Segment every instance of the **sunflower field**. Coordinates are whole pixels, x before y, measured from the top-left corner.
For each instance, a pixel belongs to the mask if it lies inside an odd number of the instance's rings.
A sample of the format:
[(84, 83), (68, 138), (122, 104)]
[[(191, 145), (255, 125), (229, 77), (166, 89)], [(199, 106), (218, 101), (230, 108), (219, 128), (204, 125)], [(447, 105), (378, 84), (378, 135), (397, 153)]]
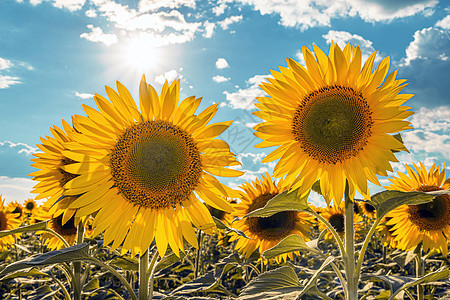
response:
[[(414, 95), (401, 93), (407, 80), (396, 78), (397, 70), (389, 74), (389, 56), (374, 67), (376, 52), (363, 62), (360, 47), (348, 44), (342, 49), (332, 41), (328, 54), (314, 45), (314, 52), (303, 46), (304, 65), (291, 59), (260, 86), (268, 96), (257, 98), (255, 115), (262, 120), (253, 129), (260, 142), (254, 146), (260, 148), (271, 147), (262, 163), (275, 163), (274, 170), (235, 189), (221, 182), (218, 177), (240, 177), (240, 164), (226, 141), (218, 138), (233, 122), (210, 122), (220, 108), (218, 103), (196, 112), (203, 99), (193, 96), (180, 100), (180, 80), (165, 83), (159, 93), (142, 76), (137, 102), (119, 81), (114, 88), (106, 86), (107, 97), (95, 94), (96, 107), (82, 105), (86, 115), (74, 115), (70, 121), (62, 120), (62, 126), (53, 126), (37, 146), (41, 150), (32, 160), (35, 199), (7, 203), (0, 195), (0, 299), (346, 299), (450, 299), (450, 263), (448, 253), (450, 234), (450, 177), (445, 175), (445, 165), (426, 167), (420, 162), (404, 165), (406, 171), (388, 177), (397, 152), (409, 150), (403, 144), (401, 132), (413, 128), (407, 118), (414, 114), (410, 107), (402, 105)], [(379, 177), (387, 177), (390, 183), (377, 193), (370, 193), (368, 182), (381, 187)], [(321, 195), (324, 204), (316, 207), (308, 201), (311, 190)]]

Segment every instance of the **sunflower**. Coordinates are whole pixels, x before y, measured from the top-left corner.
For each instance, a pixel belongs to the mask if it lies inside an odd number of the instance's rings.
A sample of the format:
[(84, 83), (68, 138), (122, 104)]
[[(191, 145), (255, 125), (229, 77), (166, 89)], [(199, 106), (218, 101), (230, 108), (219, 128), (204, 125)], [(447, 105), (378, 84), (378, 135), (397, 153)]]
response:
[(66, 171), (61, 167), (74, 163), (74, 161), (63, 154), (66, 149), (64, 143), (74, 141), (67, 135), (75, 130), (64, 120), (62, 120), (62, 129), (57, 126), (50, 127), (52, 136), (41, 137), (42, 144), (37, 144), (37, 147), (44, 152), (33, 154), (36, 158), (31, 159), (34, 163), (31, 165), (39, 170), (28, 175), (33, 176), (33, 180), (38, 181), (32, 192), (38, 194), (35, 199), (40, 199), (49, 198), (44, 204), (51, 209), (50, 214), (58, 215), (62, 213), (64, 223), (74, 215), (76, 209), (67, 209), (68, 205), (74, 200), (74, 197), (63, 197), (64, 185), (78, 175)]
[(10, 201), (7, 206), (11, 213), (15, 215), (15, 218), (19, 220), (21, 223), (23, 220), (25, 215), (24, 214), (24, 210), (23, 205), (16, 201)]
[(375, 209), (372, 205), (365, 201), (360, 201), (358, 203), (361, 210), (361, 215), (363, 216), (367, 216), (369, 220), (370, 219), (374, 219), (376, 214), (376, 210)]
[[(309, 240), (313, 218), (306, 213), (293, 211), (286, 211), (277, 213), (268, 218), (256, 217), (249, 217), (233, 222), (233, 227), (245, 233), (250, 239), (240, 236), (233, 232), (229, 242), (237, 240), (235, 248), (242, 252), (246, 258), (249, 258), (254, 251), (258, 249), (260, 253), (275, 246), (282, 240), (288, 236), (294, 234), (301, 235), (305, 240)], [(257, 209), (264, 207), (268, 201), (286, 189), (282, 178), (276, 184), (267, 172), (261, 180), (257, 179), (251, 183), (245, 183), (241, 186), (242, 190), (240, 198), (240, 202), (234, 205), (235, 209), (233, 216), (240, 218)], [(293, 253), (278, 255), (275, 259), (278, 264), (286, 260), (288, 256), (292, 259)]]
[[(9, 230), (17, 228), (20, 226), (21, 222), (17, 217), (18, 213), (12, 213), (10, 207), (6, 207), (4, 204), (5, 199), (0, 194), (0, 231)], [(0, 238), (0, 250), (3, 250), (14, 243), (14, 237), (11, 235), (9, 235), (4, 237)]]
[(218, 104), (209, 107), (197, 115), (193, 114), (201, 103), (201, 98), (189, 97), (179, 103), (180, 79), (169, 85), (166, 81), (159, 96), (153, 87), (143, 77), (139, 87), (140, 112), (126, 87), (117, 82), (118, 92), (107, 86), (106, 90), (109, 100), (97, 94), (93, 96), (100, 111), (84, 105), (87, 116), (75, 116), (73, 120), (76, 131), (70, 135), (75, 142), (65, 144), (70, 150), (62, 153), (78, 163), (63, 166), (62, 169), (70, 173), (80, 175), (66, 184), (66, 195), (81, 195), (69, 205), (68, 209), (78, 209), (76, 216), (87, 215), (98, 211), (94, 221), (94, 235), (104, 232), (104, 244), (112, 243), (112, 251), (122, 244), (122, 252), (145, 253), (154, 239), (162, 258), (169, 246), (179, 256), (179, 250), (184, 251), (184, 240), (197, 247), (197, 241), (193, 225), (198, 228), (211, 231), (215, 224), (203, 201), (216, 208), (230, 212), (232, 208), (224, 197), (231, 197), (236, 193), (218, 181), (213, 175), (231, 177), (240, 176), (243, 172), (226, 167), (239, 165), (226, 142), (215, 138), (230, 126), (231, 121), (206, 125), (216, 113)]
[(399, 93), (406, 85), (402, 84), (405, 80), (396, 80), (397, 70), (385, 78), (389, 67), (389, 57), (383, 59), (372, 74), (372, 69), (376, 53), (371, 54), (361, 70), (361, 51), (359, 47), (354, 48), (348, 43), (343, 50), (332, 41), (328, 57), (321, 49), (313, 44), (315, 56), (304, 46), (303, 53), (307, 69), (292, 59), (287, 60), (288, 68), (280, 67), (280, 72), (272, 71), (273, 78), (268, 78), (268, 82), (262, 83), (261, 88), (271, 97), (259, 97), (256, 106), (260, 109), (253, 114), (266, 121), (255, 126), (255, 135), (263, 140), (255, 147), (278, 147), (264, 158), (263, 162), (269, 162), (279, 159), (274, 170), (274, 177), (286, 176), (285, 180), (303, 196), (307, 194), (315, 182), (320, 178), (320, 188), (328, 204), (334, 199), (338, 204), (342, 199), (347, 181), (349, 185), (349, 195), (353, 200), (356, 190), (367, 199), (371, 197), (367, 184), (367, 179), (380, 186), (376, 175), (388, 176), (386, 170), (391, 171), (390, 161), (397, 162), (392, 150), (406, 150), (403, 143), (390, 134), (411, 128), (410, 122), (403, 120), (413, 114), (407, 106), (400, 106), (413, 95)]
[[(344, 201), (339, 204), (334, 204), (327, 207), (322, 210), (321, 214), (333, 227), (342, 239), (344, 239), (345, 233), (345, 210)], [(357, 232), (362, 229), (363, 225), (363, 221), (362, 217), (358, 214), (354, 213), (354, 219), (355, 239), (359, 238), (359, 234)], [(333, 240), (333, 234), (328, 230), (323, 239), (329, 240)], [(319, 230), (322, 231), (328, 228), (321, 222), (319, 222)]]
[(387, 225), (387, 222), (392, 218), (388, 217), (384, 217), (383, 219), (377, 227), (377, 229), (379, 232), (382, 238), (384, 247), (388, 246), (392, 248), (397, 248), (397, 244), (398, 244), (395, 240), (395, 235), (394, 237), (391, 231), (390, 230), (394, 227), (391, 225)]
[(24, 209), (26, 214), (31, 215), (35, 212), (38, 206), (35, 200), (31, 198), (26, 201), (25, 202), (23, 206)]
[[(447, 257), (448, 243), (450, 235), (450, 195), (446, 194), (435, 197), (431, 202), (418, 205), (403, 205), (389, 212), (387, 216), (389, 219), (386, 224), (393, 227), (390, 230), (395, 237), (395, 241), (398, 243), (397, 248), (404, 250), (413, 250), (421, 241), (425, 252), (431, 249), (435, 249)], [(443, 190), (450, 188), (450, 177), (445, 180), (445, 164), (442, 170), (435, 163), (428, 171), (422, 163), (419, 165), (413, 164), (414, 169), (405, 164), (407, 174), (397, 172), (398, 177), (389, 178), (391, 185), (385, 187), (390, 190), (411, 191), (420, 191), (425, 192)]]

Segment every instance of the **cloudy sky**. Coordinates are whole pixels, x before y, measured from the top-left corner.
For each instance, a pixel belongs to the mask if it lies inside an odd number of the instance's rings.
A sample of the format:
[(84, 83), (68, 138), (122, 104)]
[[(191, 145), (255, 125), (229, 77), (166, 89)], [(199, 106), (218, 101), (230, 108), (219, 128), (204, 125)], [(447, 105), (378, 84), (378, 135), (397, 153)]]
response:
[(34, 184), (27, 175), (33, 171), (29, 161), (41, 136), (50, 135), (49, 126), (61, 126), (61, 119), (69, 120), (73, 114), (83, 114), (82, 104), (94, 106), (93, 93), (105, 94), (104, 85), (114, 86), (116, 80), (122, 82), (136, 98), (140, 77), (145, 74), (149, 83), (160, 89), (165, 79), (181, 78), (182, 98), (193, 95), (205, 98), (200, 109), (220, 101), (220, 109), (213, 121), (234, 120), (233, 126), (220, 137), (229, 142), (247, 172), (243, 177), (227, 182), (233, 187), (273, 169), (273, 165), (261, 164), (261, 160), (272, 149), (257, 149), (252, 146), (259, 140), (252, 135), (252, 128), (258, 120), (251, 114), (255, 97), (265, 95), (258, 86), (277, 66), (286, 66), (286, 58), (290, 57), (302, 62), (299, 51), (303, 45), (311, 48), (314, 43), (327, 52), (331, 38), (341, 46), (349, 42), (362, 48), (364, 58), (377, 49), (377, 62), (387, 56), (391, 57), (391, 71), (399, 69), (399, 78), (407, 79), (409, 85), (403, 92), (416, 94), (408, 103), (416, 113), (411, 119), (415, 129), (404, 133), (403, 138), (411, 153), (398, 154), (400, 162), (394, 165), (395, 170), (403, 170), (403, 163), (423, 161), (425, 165), (450, 163), (450, 38), (450, 8), (445, 1), (431, 0), (336, 0), (331, 2), (323, 0), (221, 0), (215, 1), (168, 0), (1, 0), (0, 5), (0, 193), (9, 201), (23, 201), (34, 196), (29, 192)]

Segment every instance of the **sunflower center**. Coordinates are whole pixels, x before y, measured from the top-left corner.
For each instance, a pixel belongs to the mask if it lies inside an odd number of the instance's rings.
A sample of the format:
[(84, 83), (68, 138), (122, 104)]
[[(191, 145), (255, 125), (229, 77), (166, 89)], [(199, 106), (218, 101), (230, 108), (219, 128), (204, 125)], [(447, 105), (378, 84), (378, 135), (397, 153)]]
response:
[(333, 226), (338, 233), (344, 232), (345, 227), (344, 226), (344, 216), (341, 214), (333, 214), (335, 215), (331, 215), (329, 219), (329, 223)]
[(26, 209), (31, 211), (32, 210), (33, 210), (35, 206), (33, 202), (30, 202), (26, 203)]
[(7, 220), (6, 216), (4, 212), (0, 211), (0, 231), (6, 230), (7, 228)]
[(62, 224), (63, 214), (60, 214), (57, 218), (52, 218), (53, 228), (55, 231), (61, 235), (69, 236), (71, 235), (75, 235), (77, 231), (77, 229), (74, 223), (74, 217), (71, 217), (64, 225)]
[[(426, 231), (437, 230), (441, 230), (450, 223), (450, 195), (441, 195), (436, 197), (430, 202), (417, 205), (409, 205), (408, 208), (409, 218), (414, 225), (418, 226), (422, 230), (428, 230)], [(440, 190), (440, 188), (434, 187), (423, 187), (418, 190), (425, 191), (429, 191)]]
[(200, 153), (192, 137), (177, 126), (164, 121), (148, 121), (129, 127), (119, 139), (111, 153), (110, 162), (112, 176), (116, 185), (128, 201), (143, 207), (157, 209), (173, 207), (187, 199), (199, 182), (202, 170)]
[[(284, 212), (280, 212), (273, 215), (265, 218), (261, 217), (250, 217), (246, 219), (246, 223), (248, 226), (250, 232), (258, 236), (259, 238), (267, 240), (279, 240), (289, 235), (293, 228), (295, 224), (296, 220), (296, 213), (293, 211), (288, 211)], [(265, 193), (253, 199), (252, 204), (248, 207), (247, 213), (263, 207), (267, 204), (268, 201), (279, 193)]]
[(367, 212), (369, 213), (373, 213), (375, 211), (375, 207), (372, 206), (372, 205), (368, 203), (364, 203), (364, 207)]
[(303, 99), (302, 103), (298, 106), (293, 118), (292, 127), (292, 132), (296, 141), (298, 141), (304, 152), (317, 161), (332, 164), (342, 161), (357, 155), (360, 150), (367, 144), (367, 140), (371, 135), (371, 128), (373, 123), (369, 106), (361, 93), (354, 90), (352, 88), (337, 85), (331, 86), (323, 87), (311, 93)]

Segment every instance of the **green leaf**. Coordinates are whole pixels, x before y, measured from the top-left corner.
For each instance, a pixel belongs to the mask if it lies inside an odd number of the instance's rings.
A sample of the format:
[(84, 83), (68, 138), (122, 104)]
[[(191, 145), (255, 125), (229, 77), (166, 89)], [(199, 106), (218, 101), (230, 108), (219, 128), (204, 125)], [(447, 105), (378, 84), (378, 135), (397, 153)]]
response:
[(245, 233), (240, 230), (226, 226), (221, 220), (213, 216), (212, 217), (215, 222), (218, 229), (222, 230), (226, 230), (234, 232), (240, 236), (245, 237), (243, 238), (252, 239), (245, 235)]
[(279, 194), (268, 201), (266, 205), (262, 208), (252, 211), (243, 217), (269, 217), (279, 212), (288, 211), (311, 211), (308, 205), (307, 200), (309, 195), (301, 198), (297, 195), (297, 190), (290, 191), (286, 191)]
[(374, 206), (377, 212), (377, 219), (380, 220), (389, 212), (398, 207), (406, 204), (411, 205), (415, 205), (429, 202), (433, 200), (436, 196), (427, 193), (415, 191), (410, 192), (406, 192), (391, 190), (386, 190), (388, 191), (383, 191), (376, 194), (371, 197), (371, 200), (367, 201), (373, 206)]
[(50, 276), (49, 274), (42, 272), (39, 270), (35, 268), (30, 268), (30, 269), (22, 271), (13, 272), (13, 273), (3, 277), (0, 281), (4, 281), (14, 279), (19, 277), (34, 276)]
[(171, 252), (169, 255), (165, 255), (163, 259), (158, 262), (156, 266), (154, 271), (155, 273), (158, 271), (166, 268), (169, 267), (184, 257), (184, 255), (181, 251), (180, 253), (180, 257), (178, 257), (175, 253)]
[(90, 292), (95, 290), (99, 288), (100, 288), (99, 280), (98, 278), (94, 278), (84, 285), (83, 290), (85, 292)]
[[(293, 300), (300, 292), (299, 280), (292, 266), (290, 264), (261, 274), (257, 277), (249, 282), (243, 289), (239, 296), (239, 299), (270, 299), (270, 297), (274, 297), (287, 294), (291, 294)], [(288, 299), (287, 297), (282, 299)]]
[(216, 279), (214, 276), (214, 270), (212, 270), (202, 276), (176, 288), (170, 294), (171, 296), (179, 294), (191, 294), (195, 292), (201, 291), (205, 291), (206, 290), (216, 283)]
[(48, 252), (41, 255), (34, 256), (8, 265), (0, 272), (0, 276), (4, 276), (13, 272), (21, 270), (32, 267), (41, 266), (65, 262), (66, 263), (74, 261), (85, 260), (90, 258), (88, 251), (89, 245), (86, 243), (82, 243), (77, 245), (59, 250), (53, 251)]
[(312, 190), (317, 193), (317, 194), (322, 195), (322, 192), (320, 186), (320, 179), (316, 181), (312, 186)]
[(315, 253), (319, 253), (320, 252), (310, 246), (303, 240), (302, 236), (294, 234), (289, 236), (285, 238), (281, 241), (275, 246), (267, 250), (262, 253), (263, 257), (267, 259), (271, 259), (279, 255), (296, 251), (307, 251)]
[(316, 270), (312, 276), (310, 278), (307, 283), (302, 290), (300, 294), (300, 296), (310, 292), (314, 294), (315, 294), (316, 290), (318, 293), (317, 284), (317, 280), (319, 276), (323, 271), (330, 263), (334, 261), (335, 257), (331, 256), (328, 256), (322, 264), (320, 268)]
[(47, 222), (49, 221), (45, 221), (38, 223), (21, 227), (15, 229), (9, 230), (5, 230), (0, 232), (0, 238), (13, 234), (15, 234), (27, 232), (32, 232), (41, 230), (47, 228)]
[(129, 256), (120, 256), (122, 257), (117, 257), (113, 259), (109, 262), (109, 265), (112, 265), (124, 270), (133, 271), (138, 271), (139, 269), (139, 261), (137, 258)]
[(378, 279), (388, 283), (389, 287), (390, 287), (391, 295), (389, 299), (395, 299), (395, 296), (402, 291), (419, 284), (431, 283), (437, 281), (445, 279), (449, 277), (450, 273), (449, 268), (443, 267), (438, 270), (430, 273), (424, 276), (419, 278), (408, 276), (397, 276), (379, 275), (371, 274), (362, 276), (366, 278), (370, 277)]

